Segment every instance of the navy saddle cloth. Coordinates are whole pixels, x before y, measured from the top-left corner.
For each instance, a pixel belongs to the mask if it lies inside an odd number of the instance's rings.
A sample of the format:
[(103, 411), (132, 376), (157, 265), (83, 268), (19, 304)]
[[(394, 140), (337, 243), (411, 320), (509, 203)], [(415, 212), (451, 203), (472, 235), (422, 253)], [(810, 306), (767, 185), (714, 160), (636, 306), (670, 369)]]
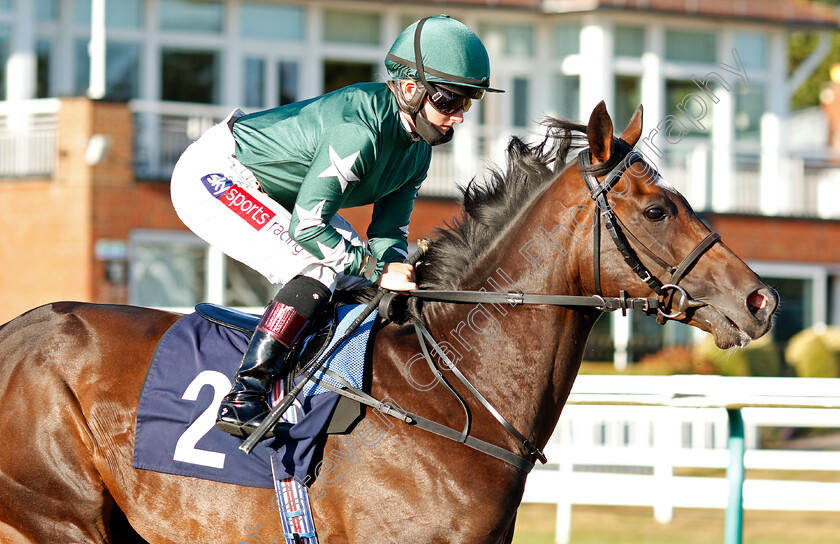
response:
[[(327, 425), (341, 397), (315, 382), (309, 383), (295, 403), (304, 413), (288, 432), (262, 442), (248, 455), (238, 449), (243, 441), (215, 428), (215, 418), (221, 398), (232, 388), (232, 380), (259, 317), (219, 307), (211, 308), (212, 312), (198, 306), (199, 311), (213, 314), (214, 322), (197, 313), (187, 315), (178, 320), (161, 339), (149, 368), (139, 401), (133, 464), (136, 468), (254, 487), (273, 488), (271, 461), (273, 456), (277, 479), (292, 477), (305, 479)], [(374, 311), (324, 365), (356, 387), (363, 387), (365, 352), (376, 313)], [(322, 324), (299, 345), (296, 355), (302, 357), (322, 354), (325, 350), (318, 340), (334, 342), (364, 307), (355, 305), (339, 306), (333, 309), (336, 321)], [(282, 395), (276, 391), (272, 398), (276, 402)], [(332, 378), (321, 376), (322, 382), (329, 383)], [(220, 322), (231, 322), (233, 327), (225, 326)]]

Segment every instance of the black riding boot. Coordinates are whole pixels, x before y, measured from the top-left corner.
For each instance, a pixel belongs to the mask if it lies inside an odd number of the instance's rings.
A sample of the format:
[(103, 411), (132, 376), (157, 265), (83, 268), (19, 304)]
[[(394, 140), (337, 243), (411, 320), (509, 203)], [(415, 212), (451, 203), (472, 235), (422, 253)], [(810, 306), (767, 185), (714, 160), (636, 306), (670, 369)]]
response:
[[(310, 321), (291, 307), (274, 300), (269, 305), (254, 333), (235, 376), (233, 388), (223, 399), (220, 405), (216, 425), (218, 429), (238, 437), (246, 437), (252, 433), (266, 417), (270, 411), (268, 396), (274, 379), (283, 369), (285, 362), (285, 355), (295, 344)], [(271, 438), (291, 425), (281, 421), (267, 432), (265, 438)]]

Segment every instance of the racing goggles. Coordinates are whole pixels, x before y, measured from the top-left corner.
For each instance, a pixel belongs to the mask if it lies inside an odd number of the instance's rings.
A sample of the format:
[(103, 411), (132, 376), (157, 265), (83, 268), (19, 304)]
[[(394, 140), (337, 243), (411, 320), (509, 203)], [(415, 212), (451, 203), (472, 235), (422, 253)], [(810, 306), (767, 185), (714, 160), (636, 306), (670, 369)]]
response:
[(429, 100), (434, 108), (439, 112), (445, 115), (452, 115), (462, 110), (466, 113), (470, 108), (472, 104), (472, 99), (467, 96), (449, 91), (449, 90), (439, 87), (430, 85), (435, 92), (433, 93), (428, 93)]

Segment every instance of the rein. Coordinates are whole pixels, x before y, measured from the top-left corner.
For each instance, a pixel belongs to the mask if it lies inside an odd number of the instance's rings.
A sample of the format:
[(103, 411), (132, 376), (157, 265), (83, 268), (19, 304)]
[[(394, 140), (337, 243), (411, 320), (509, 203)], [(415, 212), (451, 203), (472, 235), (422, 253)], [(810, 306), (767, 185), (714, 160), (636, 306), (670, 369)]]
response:
[[(408, 295), (423, 300), (456, 303), (493, 303), (591, 307), (601, 311), (638, 310), (648, 313), (657, 312), (657, 321), (681, 318), (690, 309), (707, 305), (692, 299), (678, 283), (690, 269), (721, 237), (718, 233), (710, 232), (675, 268), (660, 258), (635, 237), (618, 218), (605, 198), (630, 165), (643, 160), (642, 155), (632, 150), (620, 139), (619, 145), (626, 153), (620, 163), (607, 174), (602, 182), (586, 171), (592, 167), (588, 149), (581, 151), (579, 157), (580, 170), (589, 190), (590, 198), (598, 205), (594, 225), (597, 232), (593, 236), (594, 270), (596, 294), (588, 296), (539, 294), (515, 292), (464, 291), (448, 290), (412, 290)], [(302, 381), (245, 441), (239, 448), (248, 454), (264, 434), (263, 428), (267, 429), (274, 425), (307, 380), (314, 380), (327, 388), (414, 426), (455, 441), (504, 461), (528, 474), (535, 464), (528, 459), (501, 447), (469, 436), (471, 417), (466, 404), (446, 380), (431, 358), (427, 342), (447, 367), (490, 414), (539, 461), (546, 463), (547, 459), (539, 448), (511, 425), (469, 381), (448, 357), (418, 318), (414, 326), (424, 357), (432, 373), (459, 402), (466, 415), (465, 425), (461, 432), (378, 400), (351, 385), (327, 369), (323, 371), (344, 384), (345, 388), (335, 388), (313, 376), (321, 365), (314, 365), (307, 370)], [(619, 297), (604, 297), (601, 290), (600, 271), (601, 220), (630, 268), (658, 295), (654, 297), (629, 297), (625, 290), (619, 290)], [(628, 238), (656, 263), (671, 275), (665, 284), (647, 269), (628, 242)], [(382, 291), (368, 304), (368, 314), (381, 302), (386, 303), (396, 294)], [(662, 310), (670, 291), (671, 304), (675, 295), (679, 295), (676, 312), (667, 313)], [(337, 346), (362, 322), (357, 319), (333, 347)], [(429, 245), (424, 239), (411, 261), (419, 259)]]
[[(521, 304), (589, 307), (604, 311), (621, 310), (625, 316), (628, 309), (657, 314), (657, 321), (661, 324), (667, 320), (684, 317), (689, 309), (703, 307), (706, 303), (694, 300), (678, 283), (704, 254), (722, 238), (717, 232), (711, 232), (674, 268), (641, 242), (618, 218), (606, 198), (611, 190), (632, 164), (643, 161), (642, 155), (630, 149), (629, 145), (619, 140), (619, 146), (625, 155), (619, 164), (610, 171), (600, 184), (595, 176), (588, 172), (592, 165), (588, 148), (582, 150), (578, 157), (581, 174), (587, 185), (590, 197), (597, 205), (594, 222), (593, 253), (596, 294), (587, 296), (539, 294), (532, 293), (449, 290), (412, 290), (408, 296), (423, 300), (456, 303), (488, 303), (517, 305)], [(448, 357), (419, 319), (413, 322), (424, 356), (432, 372), (445, 387), (460, 403), (466, 414), (466, 424), (460, 435), (446, 437), (467, 444), (470, 421), (470, 414), (464, 402), (448, 383), (434, 363), (426, 344), (427, 340), (443, 363), (493, 417), (535, 457), (543, 463), (548, 462), (542, 451), (509, 423), (466, 378)], [(629, 297), (625, 290), (619, 290), (619, 297), (605, 297), (602, 292), (600, 274), (600, 242), (602, 221), (614, 244), (630, 268), (658, 295), (651, 297)], [(498, 455), (498, 445), (492, 450), (471, 445), (476, 449), (503, 460), (521, 469), (534, 466), (530, 461), (506, 450), (506, 456)], [(664, 283), (653, 275), (636, 254), (628, 239), (659, 266), (671, 275)], [(676, 310), (668, 314), (663, 309), (667, 297), (672, 305), (677, 294)], [(436, 424), (454, 434), (458, 431)]]

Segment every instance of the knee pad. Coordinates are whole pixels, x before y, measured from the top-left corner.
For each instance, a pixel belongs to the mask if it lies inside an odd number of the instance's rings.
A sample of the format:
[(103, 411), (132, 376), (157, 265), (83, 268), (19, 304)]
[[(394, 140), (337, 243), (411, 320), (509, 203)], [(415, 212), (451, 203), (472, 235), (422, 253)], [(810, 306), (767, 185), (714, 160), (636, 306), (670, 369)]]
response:
[(297, 312), (310, 321), (318, 315), (331, 298), (331, 290), (319, 281), (305, 276), (295, 276), (280, 289), (273, 300), (292, 307)]

